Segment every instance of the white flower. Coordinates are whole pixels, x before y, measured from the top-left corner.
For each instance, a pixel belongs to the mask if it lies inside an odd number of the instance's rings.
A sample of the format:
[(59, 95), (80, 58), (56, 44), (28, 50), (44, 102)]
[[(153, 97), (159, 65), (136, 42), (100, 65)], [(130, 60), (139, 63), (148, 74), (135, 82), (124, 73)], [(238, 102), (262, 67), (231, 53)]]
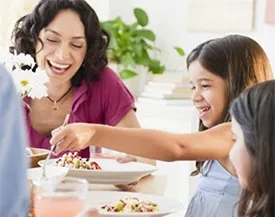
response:
[(35, 62), (31, 55), (22, 53), (18, 54), (17, 53), (13, 54), (10, 53), (8, 48), (0, 48), (0, 64), (4, 65), (4, 66), (11, 74), (18, 92), (22, 98), (26, 96), (33, 98), (41, 98), (48, 95), (47, 90), (46, 84), (49, 80), (49, 79), (45, 71), (37, 67), (35, 71), (33, 71), (34, 65), (35, 67)]
[(16, 54), (13, 56), (12, 61), (14, 63), (15, 67), (30, 66), (30, 68), (33, 68), (35, 64), (35, 62), (33, 58), (32, 59), (31, 55), (27, 54), (26, 55), (22, 53), (21, 53), (17, 55)]
[(32, 98), (37, 98), (39, 99), (48, 95), (47, 90), (47, 88), (45, 84), (48, 83), (49, 79), (46, 73), (40, 69), (38, 68), (35, 73), (34, 72), (32, 78), (30, 82), (31, 89), (28, 93), (28, 96)]
[(18, 92), (22, 95), (22, 96), (27, 94), (30, 91), (31, 87), (31, 81), (34, 73), (30, 70), (20, 70), (18, 67), (11, 72), (12, 77)]

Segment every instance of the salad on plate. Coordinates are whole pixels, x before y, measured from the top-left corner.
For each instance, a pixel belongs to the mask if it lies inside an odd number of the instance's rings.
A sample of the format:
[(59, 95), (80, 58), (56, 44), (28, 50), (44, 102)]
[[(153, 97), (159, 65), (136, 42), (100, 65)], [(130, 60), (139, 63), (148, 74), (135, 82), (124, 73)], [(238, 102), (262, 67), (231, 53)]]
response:
[(80, 157), (77, 152), (71, 153), (71, 152), (61, 155), (63, 156), (59, 158), (55, 161), (55, 165), (58, 166), (73, 169), (92, 170), (102, 170), (102, 169), (97, 162), (93, 161), (93, 160)]
[(100, 208), (108, 212), (115, 212), (134, 213), (139, 213), (150, 212), (154, 212), (159, 210), (157, 204), (151, 201), (147, 200), (140, 199), (136, 197), (125, 197), (111, 204), (107, 205), (104, 205)]

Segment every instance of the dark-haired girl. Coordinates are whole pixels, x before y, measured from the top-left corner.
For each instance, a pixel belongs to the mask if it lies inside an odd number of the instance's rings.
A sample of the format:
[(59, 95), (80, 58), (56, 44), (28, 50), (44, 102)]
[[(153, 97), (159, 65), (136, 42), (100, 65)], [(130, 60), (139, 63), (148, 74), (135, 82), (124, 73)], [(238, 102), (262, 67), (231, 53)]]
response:
[(231, 110), (232, 116), (232, 130), (235, 144), (230, 153), (230, 157), (231, 161), (235, 167), (240, 182), (244, 190), (241, 197), (238, 210), (238, 217), (274, 217), (274, 195), (275, 187), (274, 178), (275, 172), (274, 168), (275, 148), (274, 150), (275, 140), (275, 81), (272, 80), (253, 86), (250, 90), (245, 92), (233, 102)]
[[(224, 124), (231, 121), (229, 110), (230, 105), (235, 98), (239, 96), (241, 92), (255, 84), (272, 78), (272, 73), (268, 59), (264, 51), (258, 43), (252, 39), (241, 35), (231, 35), (205, 42), (195, 48), (189, 55), (187, 59), (187, 64), (190, 75), (191, 87), (193, 91), (192, 100), (199, 113), (200, 123), (199, 129), (201, 132), (193, 134), (173, 134), (160, 131), (137, 129), (118, 129), (99, 125), (79, 124), (68, 125), (60, 130), (55, 131), (51, 143), (55, 144), (61, 142), (57, 148), (57, 152), (68, 149), (81, 150), (91, 143), (96, 145), (113, 149), (145, 157), (168, 161), (183, 160), (197, 160), (197, 170), (192, 175), (200, 174), (200, 181), (196, 192), (189, 205), (186, 216), (191, 217), (231, 217), (236, 215), (236, 203), (240, 200), (241, 187), (236, 177), (236, 173), (229, 157), (229, 152), (233, 144), (230, 129), (230, 124)], [(78, 137), (80, 127), (82, 132), (86, 132), (85, 137)]]

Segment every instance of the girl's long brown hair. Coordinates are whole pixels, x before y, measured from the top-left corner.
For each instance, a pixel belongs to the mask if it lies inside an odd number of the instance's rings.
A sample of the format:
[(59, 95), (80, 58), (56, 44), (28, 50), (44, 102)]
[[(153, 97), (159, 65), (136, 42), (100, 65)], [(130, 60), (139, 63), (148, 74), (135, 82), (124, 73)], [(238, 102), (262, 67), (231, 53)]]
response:
[[(201, 44), (191, 51), (187, 58), (187, 69), (195, 61), (199, 61), (202, 67), (212, 73), (220, 77), (226, 81), (228, 89), (228, 96), (227, 105), (223, 115), (221, 118), (219, 123), (230, 122), (231, 118), (229, 110), (230, 105), (235, 98), (239, 96), (241, 92), (255, 84), (264, 81), (272, 79), (272, 73), (270, 64), (266, 54), (260, 45), (252, 39), (248, 37), (240, 35), (229, 35), (227, 36), (207, 41)], [(204, 161), (196, 161), (196, 168), (198, 169), (191, 173), (192, 176), (199, 174), (203, 165)], [(207, 129), (200, 119), (199, 126), (199, 132)]]
[(238, 217), (274, 217), (274, 179), (275, 137), (275, 81), (273, 80), (256, 85), (244, 93), (232, 103), (231, 111), (232, 115), (242, 128), (246, 147), (251, 157), (251, 172), (249, 175), (249, 179), (247, 189), (243, 190), (238, 209)]

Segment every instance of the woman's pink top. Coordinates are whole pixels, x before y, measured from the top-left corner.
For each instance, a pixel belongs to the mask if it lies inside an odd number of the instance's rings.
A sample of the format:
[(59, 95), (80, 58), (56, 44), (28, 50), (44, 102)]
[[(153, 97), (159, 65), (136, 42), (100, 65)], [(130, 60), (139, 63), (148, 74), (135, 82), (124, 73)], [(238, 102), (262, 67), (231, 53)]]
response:
[[(101, 77), (99, 81), (93, 81), (88, 85), (84, 80), (81, 86), (73, 88), (73, 100), (72, 109), (70, 114), (69, 123), (75, 123), (80, 122), (100, 124), (114, 126), (118, 124), (122, 119), (131, 109), (135, 109), (134, 99), (132, 95), (115, 72), (113, 72), (110, 68), (106, 67), (101, 73)], [(50, 137), (42, 135), (33, 129), (30, 122), (29, 114), (29, 110), (25, 108), (26, 119), (30, 143), (30, 147), (50, 149), (50, 145), (49, 143)], [(89, 147), (79, 152), (80, 157), (88, 158), (90, 155)], [(27, 98), (25, 101), (30, 104), (31, 99)], [(96, 152), (100, 152), (101, 148), (95, 148)], [(62, 152), (59, 156), (63, 154)]]

